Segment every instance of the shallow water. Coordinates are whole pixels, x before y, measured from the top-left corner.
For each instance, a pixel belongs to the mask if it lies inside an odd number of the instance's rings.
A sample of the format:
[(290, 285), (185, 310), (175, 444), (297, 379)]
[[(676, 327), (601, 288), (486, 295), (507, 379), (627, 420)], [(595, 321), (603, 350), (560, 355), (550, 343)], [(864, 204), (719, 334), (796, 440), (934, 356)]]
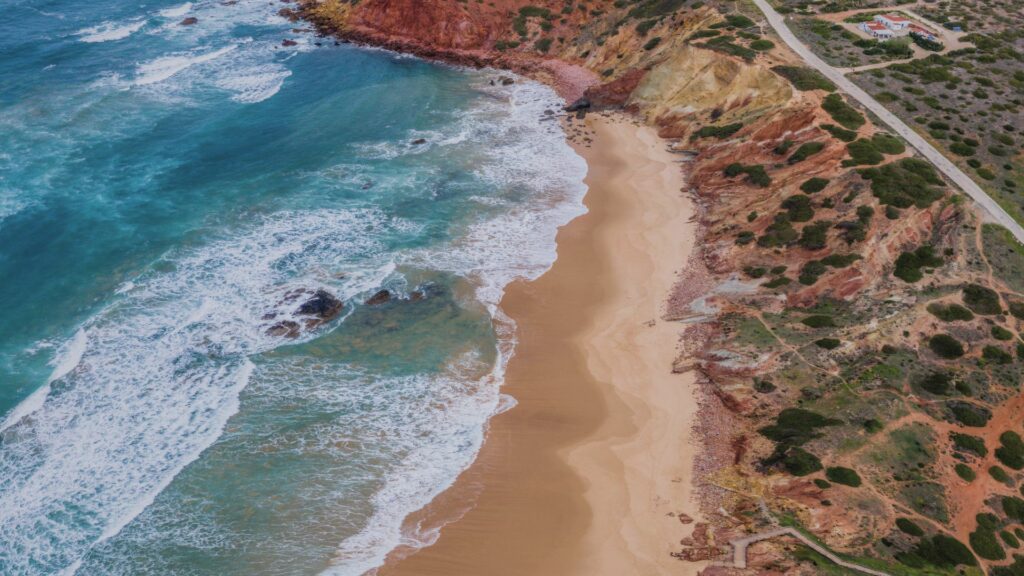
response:
[[(487, 416), (498, 406), (502, 369), (514, 346), (510, 325), (496, 307), (504, 286), (515, 277), (536, 277), (553, 261), (555, 228), (580, 213), (585, 165), (567, 146), (557, 124), (540, 118), (560, 102), (549, 89), (529, 82), (492, 87), (493, 72), (463, 70), (334, 43), (298, 33), (265, 2), (132, 3), (24, 0), (6, 4), (0, 20), (0, 231), (0, 574), (359, 574), (377, 565), (401, 539), (400, 520), (445, 488), (477, 452)], [(289, 291), (320, 287), (347, 301), (342, 316), (293, 340), (266, 334), (271, 324), (296, 312)], [(383, 287), (398, 297), (379, 307), (362, 303)], [(185, 16), (199, 18), (194, 26), (178, 25)]]

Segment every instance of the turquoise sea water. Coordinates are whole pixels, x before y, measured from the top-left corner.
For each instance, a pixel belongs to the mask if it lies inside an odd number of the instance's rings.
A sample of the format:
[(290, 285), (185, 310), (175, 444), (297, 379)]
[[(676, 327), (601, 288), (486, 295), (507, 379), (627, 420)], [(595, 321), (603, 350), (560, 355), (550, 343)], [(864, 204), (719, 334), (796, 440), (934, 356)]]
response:
[[(567, 146), (557, 124), (541, 118), (560, 103), (549, 89), (527, 82), (491, 87), (494, 71), (467, 71), (314, 39), (275, 15), (281, 5), (251, 0), (180, 3), (65, 0), (12, 0), (0, 12), (0, 412), (0, 574), (362, 574), (402, 540), (401, 520), (446, 487), (476, 454), (487, 417), (505, 404), (499, 393), (502, 369), (514, 346), (511, 325), (496, 306), (506, 283), (540, 274), (553, 261), (555, 228), (580, 213), (585, 165)], [(347, 302), (340, 318), (292, 339), (267, 334), (269, 326), (296, 313), (295, 290), (325, 289)], [(398, 297), (379, 307), (362, 303), (383, 287)]]

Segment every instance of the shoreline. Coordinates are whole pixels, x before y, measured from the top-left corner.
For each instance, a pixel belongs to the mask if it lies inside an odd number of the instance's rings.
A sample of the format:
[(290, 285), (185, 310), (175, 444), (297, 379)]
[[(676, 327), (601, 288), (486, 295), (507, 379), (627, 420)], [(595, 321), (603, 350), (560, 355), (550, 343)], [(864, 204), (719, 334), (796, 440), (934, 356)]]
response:
[(551, 268), (534, 282), (518, 281), (508, 286), (501, 309), (517, 323), (518, 347), (508, 366), (502, 392), (516, 398), (517, 406), (490, 419), (485, 441), (476, 459), (443, 494), (404, 522), (406, 535), (441, 530), (431, 546), (399, 546), (376, 573), (381, 575), (528, 574), (534, 575), (656, 573), (695, 574), (701, 566), (681, 561), (669, 555), (694, 528), (689, 519), (700, 519), (692, 472), (697, 450), (693, 444), (698, 392), (693, 374), (672, 373), (683, 325), (663, 320), (670, 295), (689, 259), (696, 237), (692, 203), (684, 194), (683, 170), (652, 128), (638, 125), (625, 115), (590, 115), (585, 122), (591, 142), (571, 136), (580, 123), (567, 126), (567, 137), (588, 164), (586, 213), (558, 230), (558, 258)]

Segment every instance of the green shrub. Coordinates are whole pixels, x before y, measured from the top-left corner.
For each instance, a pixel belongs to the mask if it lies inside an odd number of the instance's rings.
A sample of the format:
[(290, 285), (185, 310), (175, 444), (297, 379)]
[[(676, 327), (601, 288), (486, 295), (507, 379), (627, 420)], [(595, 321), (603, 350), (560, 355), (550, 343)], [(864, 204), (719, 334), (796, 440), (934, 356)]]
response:
[(1010, 547), (1015, 549), (1020, 547), (1020, 542), (1017, 537), (1013, 534), (1006, 530), (1002, 530), (999, 534), (1004, 543)]
[(775, 216), (772, 224), (767, 227), (764, 234), (758, 240), (758, 246), (765, 247), (774, 247), (787, 245), (795, 241), (799, 236), (796, 230), (792, 226), (787, 213), (780, 212)]
[(1001, 446), (995, 450), (994, 454), (999, 461), (1006, 466), (1014, 470), (1019, 470), (1024, 469), (1024, 441), (1017, 432), (1007, 431), (1000, 435)]
[(992, 560), (1000, 560), (1005, 559), (1005, 552), (999, 543), (993, 531), (979, 527), (978, 529), (970, 534), (969, 539), (972, 548), (977, 555), (985, 559)]
[(834, 137), (845, 142), (851, 142), (857, 139), (857, 132), (852, 130), (848, 130), (832, 124), (825, 124), (820, 127), (829, 132)]
[(805, 222), (809, 221), (813, 218), (814, 214), (810, 197), (803, 194), (799, 194), (793, 196), (787, 197), (782, 203), (781, 207), (787, 210), (790, 222)]
[(781, 276), (768, 281), (762, 285), (766, 288), (773, 289), (779, 287), (787, 285), (791, 283), (791, 279), (785, 276)]
[(955, 401), (948, 401), (947, 405), (956, 420), (968, 427), (984, 427), (991, 418), (991, 411), (984, 407), (967, 402)]
[(1019, 319), (1024, 319), (1024, 301), (1014, 300), (1016, 301), (1009, 301), (1008, 306), (1010, 314)]
[[(827, 186), (830, 181), (829, 179), (816, 177), (812, 177), (806, 181), (800, 186), (800, 190), (806, 193), (811, 194), (819, 192), (823, 190)], [(1024, 306), (1022, 306), (1022, 311), (1024, 311)]]
[(958, 304), (953, 303), (949, 304), (932, 303), (927, 306), (927, 311), (945, 322), (962, 321), (970, 321), (974, 319), (973, 313), (968, 309)]
[(542, 53), (546, 53), (549, 51), (552, 41), (550, 38), (542, 38), (534, 42), (534, 48), (538, 51)]
[(1008, 485), (1012, 483), (1012, 479), (1006, 471), (1002, 468), (998, 466), (994, 465), (987, 470), (992, 478), (1000, 482)]
[(801, 91), (820, 90), (831, 92), (836, 89), (835, 85), (821, 74), (815, 70), (811, 68), (799, 66), (776, 66), (771, 69), (776, 73), (789, 81), (796, 89)]
[(896, 260), (893, 275), (908, 283), (915, 283), (923, 278), (922, 268), (933, 268), (941, 266), (944, 262), (942, 258), (934, 254), (932, 246), (924, 245), (911, 252), (903, 252)]
[(693, 138), (703, 138), (712, 137), (721, 139), (731, 136), (737, 132), (743, 127), (743, 123), (733, 123), (722, 126), (704, 126), (695, 132)]
[(800, 408), (786, 408), (777, 415), (775, 424), (758, 429), (760, 434), (782, 445), (791, 446), (800, 446), (813, 439), (821, 436), (817, 429), (825, 427), (839, 425), (842, 421), (831, 418)]
[(821, 142), (810, 142), (802, 144), (788, 159), (787, 163), (791, 165), (802, 161), (824, 149), (825, 144)]
[(938, 334), (929, 338), (928, 345), (931, 350), (939, 357), (947, 359), (952, 359), (962, 357), (965, 351), (962, 344), (955, 338), (948, 334)]
[(855, 130), (864, 125), (865, 119), (862, 115), (849, 105), (837, 94), (833, 93), (826, 97), (822, 104), (822, 108), (828, 112), (837, 123), (846, 128), (851, 130)]
[(991, 332), (992, 335), (995, 339), (1003, 341), (1008, 341), (1013, 339), (1013, 333), (1005, 328), (997, 325), (992, 327)]
[(880, 132), (873, 135), (871, 141), (875, 149), (887, 155), (896, 155), (904, 153), (906, 148), (901, 139), (889, 134)]
[(841, 342), (840, 340), (833, 338), (823, 338), (815, 341), (815, 344), (819, 347), (828, 350), (832, 350), (840, 346)]
[(827, 315), (822, 315), (811, 315), (804, 318), (801, 322), (806, 326), (817, 329), (819, 328), (836, 327), (836, 325), (832, 317)]
[(831, 487), (831, 483), (825, 480), (820, 478), (813, 479), (813, 483), (820, 489), (827, 489)]
[(646, 52), (652, 50), (659, 45), (661, 41), (661, 37), (653, 37), (644, 44), (643, 48)]
[(825, 248), (827, 244), (827, 232), (832, 223), (828, 221), (820, 221), (804, 226), (798, 244), (803, 248), (809, 250), (819, 250)]
[(953, 432), (950, 435), (956, 450), (972, 453), (980, 457), (985, 457), (987, 454), (987, 449), (984, 442), (984, 439), (976, 436), (960, 433)]
[(763, 166), (759, 165), (745, 165), (738, 163), (734, 163), (727, 166), (724, 171), (724, 175), (731, 178), (745, 173), (749, 182), (760, 187), (767, 187), (771, 184), (771, 179), (767, 174)]
[(831, 482), (853, 487), (859, 487), (863, 482), (855, 470), (844, 467), (830, 467), (826, 469), (826, 476)]
[(943, 183), (929, 163), (916, 158), (905, 158), (876, 168), (868, 168), (860, 171), (861, 176), (871, 181), (872, 192), (883, 205), (891, 205), (897, 208), (906, 208), (912, 206), (927, 208), (933, 202), (943, 196), (944, 190), (940, 187)]
[(781, 461), (784, 469), (792, 475), (800, 477), (814, 473), (822, 469), (822, 465), (819, 459), (814, 455), (798, 447), (789, 447)]
[(914, 522), (908, 518), (901, 517), (896, 520), (896, 527), (901, 531), (911, 536), (920, 537), (924, 535), (924, 531)]
[(998, 294), (994, 290), (975, 284), (968, 284), (963, 288), (962, 295), (964, 303), (974, 312), (981, 315), (991, 315), (1000, 314), (1002, 311)]
[(742, 58), (747, 61), (753, 60), (757, 54), (757, 52), (746, 47), (733, 43), (733, 37), (728, 35), (715, 37), (705, 42), (696, 45), (699, 47)]
[(851, 158), (842, 162), (843, 166), (872, 165), (881, 164), (885, 157), (874, 146), (870, 140), (864, 139), (859, 139), (847, 145), (847, 152)]
[(1013, 362), (1013, 358), (1012, 354), (997, 346), (989, 345), (985, 345), (982, 351), (982, 357), (987, 361), (999, 364), (1009, 364)]
[(1020, 523), (1024, 523), (1024, 500), (1015, 496), (1004, 496), (1001, 500), (1003, 510), (1007, 517)]
[(959, 477), (968, 482), (973, 482), (976, 478), (976, 474), (970, 467), (963, 463), (957, 463), (954, 468), (955, 471)]
[[(927, 563), (942, 568), (950, 568), (960, 565), (973, 566), (977, 565), (977, 560), (966, 545), (952, 537), (944, 534), (936, 534), (930, 539), (925, 538), (921, 539), (912, 554)], [(902, 563), (903, 558), (898, 557)]]
[(749, 45), (749, 47), (754, 50), (761, 51), (765, 51), (770, 50), (774, 47), (774, 43), (769, 40), (765, 39), (759, 39), (752, 41)]
[(952, 375), (947, 372), (933, 372), (921, 378), (918, 382), (918, 386), (931, 394), (940, 395), (948, 395), (952, 389)]

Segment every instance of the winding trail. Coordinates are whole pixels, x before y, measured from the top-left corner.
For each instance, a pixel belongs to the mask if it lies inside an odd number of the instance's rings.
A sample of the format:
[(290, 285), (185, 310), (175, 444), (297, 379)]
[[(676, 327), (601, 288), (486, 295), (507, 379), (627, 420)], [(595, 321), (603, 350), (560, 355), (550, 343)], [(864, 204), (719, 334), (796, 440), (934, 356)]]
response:
[(921, 136), (865, 91), (848, 79), (837, 69), (826, 63), (796, 38), (786, 24), (783, 17), (765, 0), (753, 0), (754, 4), (762, 11), (768, 22), (787, 45), (810, 66), (817, 70), (871, 112), (919, 151), (921, 155), (933, 164), (952, 182), (975, 200), (985, 210), (992, 220), (1008, 229), (1018, 241), (1024, 243), (1024, 228), (993, 199), (989, 196), (966, 174)]
[(730, 542), (734, 552), (733, 565), (737, 568), (746, 568), (747, 564), (746, 559), (747, 548), (751, 545), (761, 541), (783, 536), (790, 536), (799, 540), (805, 545), (834, 563), (844, 568), (875, 576), (891, 576), (887, 573), (845, 561), (827, 549), (793, 528), (776, 528), (775, 529), (734, 540)]

